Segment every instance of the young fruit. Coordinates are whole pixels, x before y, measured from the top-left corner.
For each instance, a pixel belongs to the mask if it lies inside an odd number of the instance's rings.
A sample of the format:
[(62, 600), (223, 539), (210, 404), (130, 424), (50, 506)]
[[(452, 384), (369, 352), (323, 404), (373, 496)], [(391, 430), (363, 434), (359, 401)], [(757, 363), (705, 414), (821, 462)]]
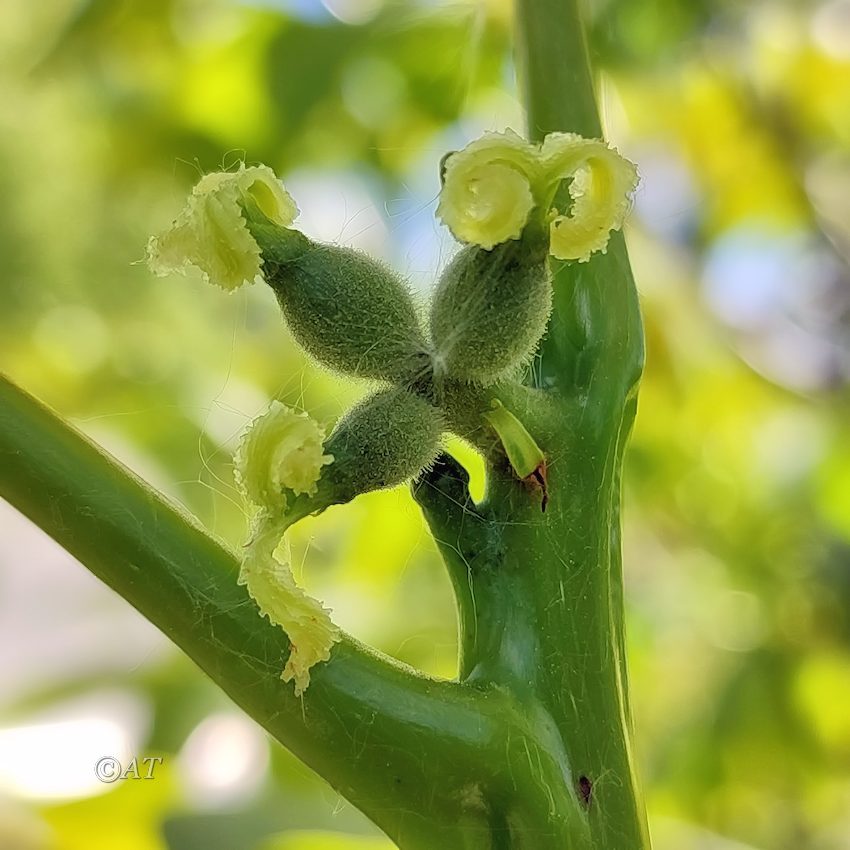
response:
[(249, 227), (262, 248), (264, 278), (275, 293), (287, 323), (297, 342), (321, 364), (345, 374), (414, 386), (430, 373), (430, 359), (414, 301), (406, 283), (388, 267), (360, 252), (347, 248), (316, 243), (296, 231), (255, 225), (253, 216), (248, 215)]
[(334, 457), (334, 462), (323, 471), (316, 500), (331, 504), (347, 502), (362, 493), (396, 486), (414, 477), (424, 468), (430, 465), (438, 454), (444, 424), (442, 414), (422, 398), (402, 388), (391, 388), (373, 394), (352, 408), (337, 424), (324, 446), (325, 451)]
[(546, 240), (539, 235), (527, 234), (522, 238), (501, 243), (490, 250), (474, 245), (462, 248), (445, 269), (436, 290), (431, 307), (430, 322), (435, 373), (484, 385), (492, 384), (515, 373), (528, 363), (545, 331), (552, 306), (551, 280), (548, 268)]

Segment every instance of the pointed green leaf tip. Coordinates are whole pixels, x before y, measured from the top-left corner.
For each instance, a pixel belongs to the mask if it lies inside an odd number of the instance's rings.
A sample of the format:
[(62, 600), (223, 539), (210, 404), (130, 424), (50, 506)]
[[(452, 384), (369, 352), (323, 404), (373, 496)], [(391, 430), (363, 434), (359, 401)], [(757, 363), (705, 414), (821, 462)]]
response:
[(519, 479), (526, 479), (538, 470), (545, 462), (545, 455), (519, 419), (505, 407), (497, 398), (491, 401), (491, 409), (484, 413), (484, 417), (497, 433), (510, 463)]
[[(459, 240), (489, 249), (506, 241), (519, 238), (536, 208), (549, 228), (551, 254), (558, 259), (587, 261), (594, 252), (605, 251), (612, 231), (621, 228), (630, 207), (630, 200), (638, 181), (637, 168), (604, 142), (569, 133), (550, 133), (541, 144), (528, 143), (511, 130), (504, 133), (488, 133), (447, 158), (437, 214)], [(565, 179), (570, 179), (571, 210), (563, 212), (553, 206), (559, 183)]]
[[(317, 663), (328, 660), (332, 645), (340, 639), (341, 633), (319, 601), (305, 593), (296, 583), (290, 567), (284, 535), (292, 520), (286, 514), (288, 491), (294, 495), (315, 493), (322, 467), (333, 462), (332, 456), (323, 454), (324, 431), (315, 421), (275, 401), (268, 412), (256, 419), (245, 432), (235, 455), (236, 480), (246, 499), (256, 512), (252, 521), (250, 537), (245, 546), (239, 579), (259, 607), (261, 614), (283, 629), (291, 643), (290, 655), (282, 674), (283, 681), (294, 681), (296, 695), (301, 695), (310, 683), (310, 669)], [(279, 559), (276, 553), (280, 548), (287, 552), (285, 560)]]
[(271, 222), (287, 228), (298, 215), (298, 207), (269, 167), (263, 165), (247, 167), (242, 163), (237, 171), (212, 173), (204, 176), (195, 187), (184, 208), (168, 230), (150, 239), (147, 250), (147, 262), (153, 273), (162, 276), (176, 272), (184, 273), (189, 265), (198, 268), (207, 280), (230, 292), (261, 277), (261, 250), (247, 227), (242, 205), (250, 200)]

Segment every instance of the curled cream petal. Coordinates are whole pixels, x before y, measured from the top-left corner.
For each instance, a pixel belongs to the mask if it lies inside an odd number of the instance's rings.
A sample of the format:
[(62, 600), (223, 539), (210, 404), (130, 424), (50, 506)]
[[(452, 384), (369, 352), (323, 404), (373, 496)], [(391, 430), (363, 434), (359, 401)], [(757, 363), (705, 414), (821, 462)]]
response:
[(638, 179), (636, 166), (602, 141), (586, 139), (575, 134), (553, 133), (545, 138), (541, 151), (541, 164), (547, 181), (553, 194), (561, 179), (572, 178), (569, 191), (573, 201), (571, 210), (566, 215), (555, 212), (550, 221), (550, 252), (558, 259), (587, 261), (595, 251), (605, 251), (612, 231), (621, 228), (630, 208), (632, 194), (636, 187)]
[(501, 243), (519, 237), (535, 204), (533, 186), (538, 169), (535, 148), (509, 129), (504, 133), (488, 133), (447, 158), (437, 214), (459, 241), (476, 244), (488, 250)]
[(294, 681), (296, 696), (300, 696), (310, 683), (310, 670), (315, 664), (329, 660), (331, 647), (342, 638), (340, 630), (330, 619), (329, 611), (297, 585), (288, 562), (277, 559), (275, 552), (281, 543), (288, 522), (261, 510), (255, 519), (250, 540), (246, 547), (238, 583), (245, 586), (263, 614), (272, 623), (282, 628), (289, 638), (291, 646), (290, 655), (280, 677), (285, 681)]
[(636, 167), (603, 142), (568, 133), (549, 133), (541, 145), (530, 144), (511, 131), (503, 133), (488, 133), (447, 158), (437, 214), (458, 239), (488, 249), (521, 235), (535, 206), (543, 213), (549, 209), (561, 180), (570, 179), (571, 209), (565, 213), (549, 210), (550, 252), (558, 258), (587, 261), (593, 252), (605, 250), (612, 231), (620, 228), (630, 208), (630, 199), (637, 182)]
[(296, 494), (315, 494), (322, 467), (334, 461), (332, 456), (323, 454), (324, 429), (305, 413), (299, 413), (274, 400), (268, 411), (253, 421), (242, 437), (234, 457), (236, 481), (247, 500), (261, 508), (283, 512), (287, 505), (286, 490)]
[(176, 272), (184, 272), (189, 265), (200, 269), (207, 280), (231, 291), (261, 276), (261, 252), (245, 221), (242, 205), (250, 199), (270, 221), (284, 227), (290, 226), (299, 212), (295, 203), (268, 166), (246, 167), (243, 162), (237, 172), (219, 172), (205, 175), (195, 187), (184, 208), (169, 229), (149, 240), (147, 252), (148, 265), (154, 273), (161, 276)]

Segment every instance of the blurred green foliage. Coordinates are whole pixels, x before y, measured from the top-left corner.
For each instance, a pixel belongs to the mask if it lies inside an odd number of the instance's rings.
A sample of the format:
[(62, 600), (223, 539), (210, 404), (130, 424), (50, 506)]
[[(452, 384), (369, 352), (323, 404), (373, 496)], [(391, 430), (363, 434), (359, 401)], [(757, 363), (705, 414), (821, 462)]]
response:
[[(850, 1), (593, 0), (587, 3), (592, 52), (602, 76), (600, 101), (610, 137), (641, 167), (643, 178), (628, 236), (647, 322), (648, 358), (637, 425), (627, 463), (625, 553), (633, 691), (641, 764), (658, 850), (839, 850), (850, 846), (850, 342)], [(284, 331), (271, 293), (257, 287), (229, 298), (194, 279), (153, 279), (141, 263), (147, 237), (170, 220), (197, 174), (245, 159), (266, 162), (286, 178), (315, 234), (382, 253), (425, 289), (451, 245), (432, 220), (440, 156), (482, 130), (521, 125), (510, 54), (510, 4), (505, 0), (470, 3), (273, 0), (6, 0), (0, 9), (0, 366), (237, 546), (244, 532), (244, 514), (233, 487), (230, 453), (239, 430), (274, 396), (330, 422), (365, 388), (342, 383), (305, 362)], [(164, 850), (375, 850), (388, 846), (359, 815), (283, 751), (269, 746), (188, 662), (153, 638), (151, 653), (118, 664), (72, 635), (98, 621), (101, 639), (134, 615), (102, 590), (84, 604), (57, 586), (48, 545), (8, 511), (0, 514), (0, 612), (31, 606), (3, 636), (0, 759), (18, 731), (87, 694), (118, 692), (149, 717), (134, 740), (140, 754), (165, 758), (153, 782), (128, 781), (53, 796), (15, 783), (15, 764), (0, 765), (0, 847), (16, 850)], [(438, 676), (454, 674), (455, 626), (449, 586), (417, 511), (405, 491), (375, 494), (299, 526), (294, 542), (304, 581), (358, 637)], [(30, 594), (11, 599), (17, 576), (30, 576)], [(90, 647), (84, 664), (74, 646)]]

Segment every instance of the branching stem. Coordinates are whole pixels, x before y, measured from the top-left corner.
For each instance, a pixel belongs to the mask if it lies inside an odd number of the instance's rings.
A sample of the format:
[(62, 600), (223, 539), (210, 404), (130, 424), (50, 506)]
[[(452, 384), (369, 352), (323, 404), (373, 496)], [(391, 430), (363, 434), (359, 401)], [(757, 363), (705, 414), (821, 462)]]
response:
[[(475, 439), (488, 455), (488, 491), (483, 504), (472, 503), (463, 469), (445, 455), (414, 484), (414, 490), (449, 570), (459, 609), (460, 673), (456, 682), (434, 681), (345, 638), (333, 648), (330, 661), (316, 666), (302, 701), (278, 678), (290, 646), (282, 630), (267, 624), (236, 579), (237, 558), (188, 517), (4, 377), (0, 377), (0, 494), (68, 550), (173, 640), (252, 717), (382, 827), (403, 850), (649, 850), (648, 832), (632, 765), (625, 657), (619, 517), (621, 461), (633, 416), (643, 357), (643, 337), (637, 297), (622, 236), (614, 234), (607, 254), (555, 267), (555, 306), (531, 387), (507, 386), (498, 393), (522, 427), (527, 443), (546, 460), (548, 507), (492, 448), (498, 441), (468, 405), (457, 405), (455, 429)], [(516, 0), (517, 48), (532, 139), (554, 130), (601, 135), (577, 0)]]

